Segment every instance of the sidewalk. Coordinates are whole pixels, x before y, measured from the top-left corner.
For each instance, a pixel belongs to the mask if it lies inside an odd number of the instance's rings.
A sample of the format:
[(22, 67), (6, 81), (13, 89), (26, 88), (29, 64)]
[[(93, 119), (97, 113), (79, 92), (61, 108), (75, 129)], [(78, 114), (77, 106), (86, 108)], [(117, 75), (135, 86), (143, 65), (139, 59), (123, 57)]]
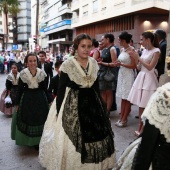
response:
[[(0, 112), (0, 165), (0, 170), (45, 170), (40, 165), (38, 161), (38, 151), (32, 148), (28, 147), (24, 147), (15, 145), (15, 141), (12, 141), (10, 137), (11, 127), (11, 122), (12, 118), (10, 117), (5, 116), (4, 114)], [(123, 128), (119, 128), (115, 126), (115, 122), (119, 119), (120, 103), (120, 99), (117, 99), (118, 110), (113, 112), (112, 111), (110, 117), (112, 125), (112, 126), (115, 136), (114, 141), (115, 139), (115, 146), (117, 158), (120, 156), (123, 151), (129, 144), (131, 142), (135, 139), (134, 132), (136, 130), (138, 123), (138, 119), (135, 119), (135, 117), (138, 113), (138, 110), (136, 106), (132, 106), (132, 110), (129, 116), (128, 125), (127, 127)], [(4, 89), (5, 85), (6, 77), (8, 75), (2, 74), (0, 74), (0, 95)]]

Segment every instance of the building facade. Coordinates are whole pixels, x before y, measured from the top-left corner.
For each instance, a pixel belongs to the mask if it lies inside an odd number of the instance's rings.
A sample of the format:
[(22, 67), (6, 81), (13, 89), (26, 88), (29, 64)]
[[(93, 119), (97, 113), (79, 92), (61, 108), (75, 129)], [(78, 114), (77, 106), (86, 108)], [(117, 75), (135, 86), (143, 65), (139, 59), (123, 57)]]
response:
[(126, 30), (133, 35), (134, 44), (136, 47), (140, 39), (140, 34), (147, 30), (153, 30), (159, 28), (164, 29), (166, 32), (168, 29), (168, 19), (170, 4), (170, 0), (111, 0), (85, 0), (87, 1), (79, 0), (73, 0), (71, 9), (73, 13), (72, 22), (72, 28), (74, 28), (74, 36), (80, 33), (86, 32), (95, 39), (100, 40), (102, 35), (106, 33), (113, 33), (116, 39), (115, 40), (116, 44), (118, 44), (117, 38), (120, 33), (121, 32)]
[[(3, 42), (4, 44), (0, 43), (0, 49), (1, 51), (3, 47), (3, 49), (8, 51), (15, 50), (26, 50), (28, 47), (28, 40), (30, 36), (31, 32), (31, 0), (26, 0), (28, 1), (23, 0), (19, 0), (20, 4), (19, 7), (20, 11), (17, 15), (17, 17), (12, 16), (9, 12), (7, 16), (7, 20), (6, 22), (6, 18), (3, 12), (0, 15), (0, 34), (3, 34), (4, 40), (3, 38)], [(2, 43), (2, 37), (1, 35), (1, 41)], [(6, 26), (6, 24), (7, 25), (7, 29)], [(6, 23), (7, 21), (7, 24)]]
[[(19, 0), (20, 4), (19, 9), (20, 7), (20, 11), (17, 15), (17, 43), (22, 45), (18, 48), (23, 48), (21, 49), (23, 50), (27, 50), (28, 48), (28, 41), (31, 36), (31, 0)], [(18, 49), (20, 50), (22, 50), (20, 49)]]
[[(42, 43), (42, 47), (47, 47), (50, 49), (47, 49), (53, 53), (56, 52), (56, 53), (69, 51), (68, 50), (69, 46), (72, 44), (73, 34), (73, 30), (71, 27), (71, 20), (72, 16), (71, 7), (71, 0), (41, 0), (41, 10), (43, 15), (41, 15), (40, 31), (42, 36), (41, 37)], [(45, 43), (46, 40), (46, 45)]]
[[(12, 24), (12, 15), (8, 14), (7, 16), (8, 20), (7, 22), (9, 23), (6, 24), (6, 18), (4, 13), (2, 11), (0, 14), (0, 51), (6, 50), (10, 51), (12, 49), (13, 41), (13, 32), (10, 28), (12, 27), (10, 27)], [(8, 25), (7, 29), (6, 26), (7, 25)]]

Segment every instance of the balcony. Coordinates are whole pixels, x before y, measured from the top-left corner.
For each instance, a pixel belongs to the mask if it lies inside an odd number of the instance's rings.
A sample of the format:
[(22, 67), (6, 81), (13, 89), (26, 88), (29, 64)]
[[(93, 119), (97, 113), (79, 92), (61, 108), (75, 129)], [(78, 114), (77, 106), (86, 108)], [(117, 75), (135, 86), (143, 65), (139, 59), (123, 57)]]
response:
[(47, 34), (59, 31), (60, 30), (71, 29), (71, 20), (70, 19), (67, 19), (63, 20), (60, 22), (54, 24), (50, 26), (48, 26), (44, 28), (43, 27), (43, 32), (45, 32)]
[(58, 8), (58, 14), (59, 16), (64, 14), (67, 13), (72, 13), (71, 10), (71, 4), (68, 3)]
[(77, 1), (73, 1), (71, 5), (71, 11), (74, 12), (78, 10), (79, 10), (79, 0), (75, 0)]
[(58, 10), (59, 12), (66, 9), (71, 9), (71, 4), (67, 3), (62, 6), (58, 8)]

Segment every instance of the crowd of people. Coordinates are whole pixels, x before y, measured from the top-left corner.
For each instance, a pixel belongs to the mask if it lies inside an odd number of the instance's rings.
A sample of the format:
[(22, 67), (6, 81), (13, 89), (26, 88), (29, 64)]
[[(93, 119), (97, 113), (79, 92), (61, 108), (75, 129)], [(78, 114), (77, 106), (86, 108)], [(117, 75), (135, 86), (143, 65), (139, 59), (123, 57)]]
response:
[[(170, 109), (169, 105), (170, 87), (169, 81), (170, 73), (165, 71), (165, 61), (167, 62), (167, 69), (170, 70), (170, 57), (165, 59), (166, 55), (166, 35), (165, 31), (159, 29), (154, 32), (146, 31), (141, 34), (139, 43), (142, 47), (141, 50), (136, 49), (133, 43), (132, 35), (126, 31), (121, 32), (118, 37), (119, 47), (113, 43), (115, 39), (114, 34), (108, 33), (104, 34), (99, 41), (84, 33), (76, 36), (72, 45), (69, 49), (69, 53), (64, 56), (58, 54), (54, 65), (54, 57), (47, 57), (46, 52), (41, 51), (36, 55), (32, 53), (10, 55), (8, 62), (11, 70), (6, 79), (6, 87), (1, 96), (0, 103), (0, 111), (8, 115), (12, 115), (11, 138), (16, 141), (16, 145), (32, 146), (39, 150), (39, 158), (41, 165), (49, 170), (107, 170), (113, 168), (122, 170), (126, 167), (138, 170), (146, 170), (151, 166), (156, 169), (166, 170), (170, 169), (168, 152), (170, 147), (168, 124)], [(138, 138), (127, 149), (116, 164), (114, 136), (109, 117), (111, 111), (118, 109), (116, 103), (116, 97), (121, 98), (120, 117), (115, 125), (122, 128), (128, 126), (128, 117), (131, 111), (131, 106), (135, 105), (139, 107), (139, 123), (138, 128), (134, 133)], [(5, 68), (5, 53), (3, 62), (5, 74), (9, 72), (7, 67)], [(11, 98), (11, 106), (7, 105), (7, 99)], [(53, 66), (55, 68), (57, 75), (53, 76)], [(161, 117), (168, 123), (163, 124)], [(159, 165), (156, 163), (160, 155)], [(165, 156), (161, 153), (166, 149)], [(144, 154), (147, 150), (147, 156)]]

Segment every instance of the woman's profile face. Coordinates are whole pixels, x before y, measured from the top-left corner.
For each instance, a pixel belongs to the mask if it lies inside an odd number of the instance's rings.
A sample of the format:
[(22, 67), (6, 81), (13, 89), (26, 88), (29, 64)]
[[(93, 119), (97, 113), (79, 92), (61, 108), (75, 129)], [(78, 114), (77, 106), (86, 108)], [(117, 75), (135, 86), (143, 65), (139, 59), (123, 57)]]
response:
[(35, 69), (37, 66), (37, 58), (34, 56), (29, 56), (28, 59), (27, 63), (27, 67), (31, 69)]
[(92, 41), (88, 39), (84, 39), (82, 40), (81, 40), (78, 46), (77, 53), (78, 53), (78, 57), (82, 58), (83, 59), (88, 58), (88, 57), (90, 54), (90, 52), (92, 48)]
[(146, 38), (142, 36), (140, 36), (140, 44), (144, 47), (146, 48), (148, 44), (148, 42)]

